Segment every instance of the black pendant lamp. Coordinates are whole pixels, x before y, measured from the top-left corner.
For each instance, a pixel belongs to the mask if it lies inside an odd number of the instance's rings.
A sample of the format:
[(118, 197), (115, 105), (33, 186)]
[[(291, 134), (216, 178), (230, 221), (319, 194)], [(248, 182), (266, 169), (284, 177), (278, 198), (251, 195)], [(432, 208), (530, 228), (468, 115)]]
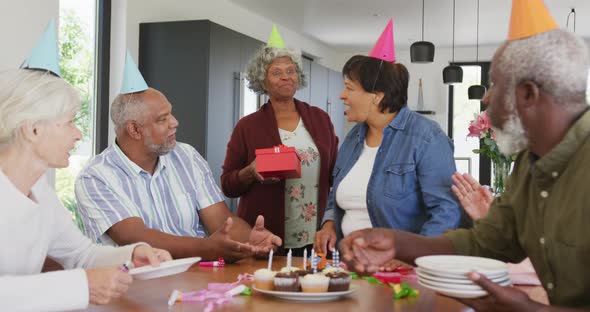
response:
[(429, 63), (433, 62), (435, 50), (435, 46), (432, 42), (424, 41), (424, 0), (423, 0), (422, 7), (422, 41), (418, 41), (413, 43), (410, 48), (411, 63)]
[[(456, 65), (449, 65), (443, 69), (443, 83), (448, 84), (461, 83), (463, 78), (463, 71), (461, 67)], [(452, 63), (454, 63), (454, 51), (455, 29), (455, 0), (453, 0), (453, 28), (452, 51)]]
[[(486, 90), (486, 88), (482, 85), (473, 85), (468, 88), (468, 98), (471, 100), (482, 100), (485, 94)], [(476, 44), (476, 62), (478, 62), (478, 49), (479, 27), (479, 0), (477, 0), (477, 23)], [(482, 68), (478, 64), (478, 69)], [(479, 74), (481, 72), (478, 70)]]

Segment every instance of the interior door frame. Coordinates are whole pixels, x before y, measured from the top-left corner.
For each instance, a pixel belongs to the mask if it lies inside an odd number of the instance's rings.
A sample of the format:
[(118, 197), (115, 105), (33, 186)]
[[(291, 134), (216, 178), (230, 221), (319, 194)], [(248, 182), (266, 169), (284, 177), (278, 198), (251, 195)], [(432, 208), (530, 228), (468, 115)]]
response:
[[(479, 163), (479, 182), (483, 185), (491, 185), (491, 160), (484, 155), (480, 154)], [(450, 65), (463, 66), (481, 66), (481, 84), (487, 88), (489, 85), (489, 71), (491, 62), (477, 61), (479, 62), (451, 62)], [(453, 103), (454, 95), (454, 89), (453, 85), (449, 85), (448, 110), (448, 135), (453, 141), (453, 119), (454, 107)], [(483, 111), (488, 107), (480, 101), (480, 111)]]

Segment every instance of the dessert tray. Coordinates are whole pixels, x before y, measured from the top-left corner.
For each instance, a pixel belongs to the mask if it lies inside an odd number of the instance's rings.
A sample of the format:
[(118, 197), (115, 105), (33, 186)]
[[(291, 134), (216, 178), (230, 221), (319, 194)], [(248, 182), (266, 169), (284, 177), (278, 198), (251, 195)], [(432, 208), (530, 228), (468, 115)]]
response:
[(296, 301), (310, 301), (314, 302), (333, 301), (338, 300), (344, 297), (353, 293), (357, 290), (356, 286), (351, 285), (349, 290), (345, 291), (335, 292), (323, 292), (319, 293), (303, 292), (294, 292), (274, 291), (258, 289), (254, 285), (253, 289), (263, 294), (276, 297), (282, 299)]

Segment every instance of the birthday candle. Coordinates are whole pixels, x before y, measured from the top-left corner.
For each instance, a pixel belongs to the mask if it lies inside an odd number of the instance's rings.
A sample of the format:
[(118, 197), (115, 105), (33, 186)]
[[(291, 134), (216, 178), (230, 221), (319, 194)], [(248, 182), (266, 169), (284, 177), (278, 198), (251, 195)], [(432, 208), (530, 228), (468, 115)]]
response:
[(269, 255), (268, 266), (268, 270), (271, 270), (272, 265), (273, 251), (271, 248)]
[(306, 270), (307, 258), (307, 249), (304, 249), (303, 260), (303, 269)]
[(336, 267), (337, 260), (336, 255), (336, 249), (334, 248), (332, 248), (332, 267)]
[(311, 263), (313, 271), (313, 274), (317, 274), (317, 262), (316, 255), (314, 250), (312, 250), (312, 256)]
[(290, 249), (287, 256), (287, 269), (290, 273), (291, 270), (292, 258), (292, 250)]

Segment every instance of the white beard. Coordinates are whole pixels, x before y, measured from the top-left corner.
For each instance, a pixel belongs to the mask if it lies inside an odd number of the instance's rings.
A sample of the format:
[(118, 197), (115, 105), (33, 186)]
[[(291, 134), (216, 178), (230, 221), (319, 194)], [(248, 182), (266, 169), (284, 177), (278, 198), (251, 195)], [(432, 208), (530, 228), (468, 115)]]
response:
[(160, 145), (154, 144), (152, 139), (150, 135), (146, 133), (144, 133), (145, 137), (144, 138), (144, 142), (145, 146), (147, 146), (150, 151), (160, 156), (166, 155), (168, 153), (174, 148), (174, 144), (172, 144), (167, 141), (163, 144)]
[(506, 97), (506, 106), (512, 110), (507, 120), (503, 126), (503, 130), (492, 126), (495, 136), (495, 140), (501, 153), (507, 156), (513, 155), (527, 148), (529, 143), (529, 139), (523, 126), (519, 115), (515, 108), (516, 100), (514, 95)]
[(498, 147), (501, 153), (506, 156), (510, 156), (523, 150), (528, 147), (529, 141), (518, 114), (514, 111), (506, 122), (505, 122), (502, 130), (495, 127), (492, 127)]

